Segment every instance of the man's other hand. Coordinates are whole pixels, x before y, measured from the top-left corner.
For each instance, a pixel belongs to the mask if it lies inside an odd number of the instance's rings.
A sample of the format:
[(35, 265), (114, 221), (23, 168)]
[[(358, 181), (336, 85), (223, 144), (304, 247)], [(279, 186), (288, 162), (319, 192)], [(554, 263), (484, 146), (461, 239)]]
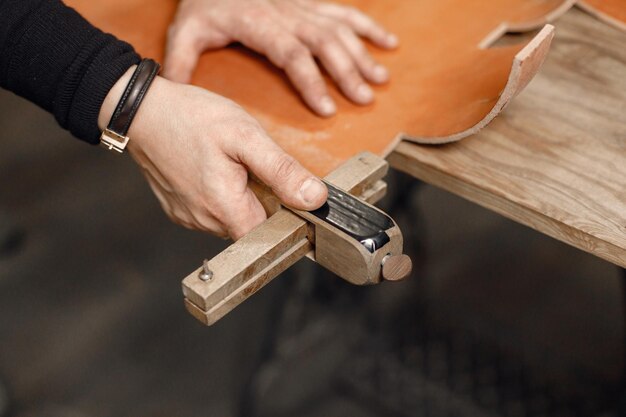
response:
[(199, 57), (205, 50), (223, 47), (233, 42), (239, 42), (265, 56), (277, 66), (283, 69), (308, 106), (321, 116), (332, 116), (336, 111), (336, 107), (328, 92), (315, 58), (319, 60), (347, 98), (358, 104), (366, 105), (374, 100), (374, 94), (368, 83), (385, 83), (389, 77), (387, 69), (375, 61), (368, 52), (361, 38), (365, 38), (382, 48), (391, 49), (397, 46), (397, 38), (359, 10), (346, 6), (312, 0), (181, 0), (174, 20), (169, 29), (163, 75), (173, 81), (189, 83)]

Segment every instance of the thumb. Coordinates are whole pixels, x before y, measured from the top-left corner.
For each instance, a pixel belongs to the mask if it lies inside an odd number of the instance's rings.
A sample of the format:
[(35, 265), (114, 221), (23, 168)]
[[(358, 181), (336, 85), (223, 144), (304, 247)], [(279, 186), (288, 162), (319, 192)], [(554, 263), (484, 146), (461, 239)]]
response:
[(189, 83), (202, 51), (195, 46), (198, 43), (193, 33), (188, 30), (180, 30), (172, 25), (168, 32), (167, 42), (164, 60), (163, 73), (162, 75), (169, 80), (182, 83)]
[(176, 82), (186, 83), (190, 82), (200, 56), (205, 50), (224, 47), (231, 41), (230, 37), (211, 27), (200, 20), (187, 18), (177, 18), (175, 22), (170, 26), (168, 30), (163, 72), (164, 77)]
[(313, 210), (318, 208), (327, 200), (327, 189), (323, 182), (306, 169), (295, 159), (284, 151), (265, 134), (260, 134), (255, 139), (249, 138), (240, 153), (241, 161), (264, 183), (270, 187), (276, 195), (285, 205), (302, 210)]

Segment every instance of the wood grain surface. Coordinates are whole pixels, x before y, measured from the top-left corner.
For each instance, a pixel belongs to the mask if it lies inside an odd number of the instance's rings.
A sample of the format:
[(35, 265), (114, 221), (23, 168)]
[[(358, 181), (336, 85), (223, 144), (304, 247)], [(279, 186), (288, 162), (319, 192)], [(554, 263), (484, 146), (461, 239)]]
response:
[(470, 200), (553, 237), (626, 268), (626, 47), (626, 33), (607, 25), (580, 11), (574, 9), (559, 20), (554, 45), (542, 71), (504, 114), (480, 134), (459, 143), (427, 147), (404, 142), (388, 157), (392, 166)]
[[(358, 106), (344, 99), (332, 82), (328, 81), (330, 92), (338, 105), (338, 115), (322, 119), (307, 108), (282, 72), (261, 57), (240, 46), (235, 46), (205, 53), (199, 61), (191, 82), (234, 100), (255, 116), (281, 146), (317, 175), (325, 176), (343, 162), (361, 151), (369, 151), (382, 156), (387, 154), (395, 147), (402, 131), (416, 140), (439, 143), (460, 139), (474, 133), (499, 113), (539, 67), (551, 38), (551, 33), (542, 32), (527, 51), (524, 44), (493, 48), (484, 47), (486, 40), (491, 40), (509, 30), (537, 29), (572, 6), (575, 0), (449, 0), (427, 1), (403, 0), (336, 0), (360, 8), (394, 31), (400, 39), (400, 47), (392, 52), (369, 47), (375, 58), (389, 68), (392, 79), (387, 85), (375, 87), (376, 101), (369, 106)], [(176, 8), (177, 0), (110, 0), (104, 3), (85, 0), (65, 0), (99, 27), (131, 43), (143, 55), (162, 60), (166, 31)], [(519, 56), (531, 61), (520, 65)]]

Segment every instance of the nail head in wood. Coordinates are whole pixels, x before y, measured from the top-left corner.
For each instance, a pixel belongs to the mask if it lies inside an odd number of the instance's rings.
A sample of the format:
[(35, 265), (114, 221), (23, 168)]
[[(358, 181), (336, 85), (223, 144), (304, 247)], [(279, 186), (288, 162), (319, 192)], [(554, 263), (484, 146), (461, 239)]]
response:
[(389, 255), (383, 259), (382, 266), (382, 274), (384, 279), (390, 281), (398, 281), (407, 278), (410, 274), (412, 270), (412, 262), (409, 256), (405, 255)]
[(208, 281), (212, 279), (213, 277), (213, 272), (209, 269), (208, 264), (208, 260), (205, 259), (203, 262), (203, 266), (198, 275), (199, 279), (203, 281)]

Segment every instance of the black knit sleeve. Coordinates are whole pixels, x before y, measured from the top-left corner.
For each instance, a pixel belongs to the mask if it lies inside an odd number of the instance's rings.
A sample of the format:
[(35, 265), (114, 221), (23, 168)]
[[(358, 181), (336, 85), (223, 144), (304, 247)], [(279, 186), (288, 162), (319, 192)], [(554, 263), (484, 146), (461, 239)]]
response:
[(94, 144), (98, 143), (100, 133), (97, 124), (99, 110), (109, 90), (130, 66), (139, 62), (139, 57), (130, 45), (104, 33), (90, 24), (74, 10), (66, 6), (59, 0), (0, 0), (0, 86), (9, 90), (35, 103), (53, 114), (60, 125), (78, 138)]

